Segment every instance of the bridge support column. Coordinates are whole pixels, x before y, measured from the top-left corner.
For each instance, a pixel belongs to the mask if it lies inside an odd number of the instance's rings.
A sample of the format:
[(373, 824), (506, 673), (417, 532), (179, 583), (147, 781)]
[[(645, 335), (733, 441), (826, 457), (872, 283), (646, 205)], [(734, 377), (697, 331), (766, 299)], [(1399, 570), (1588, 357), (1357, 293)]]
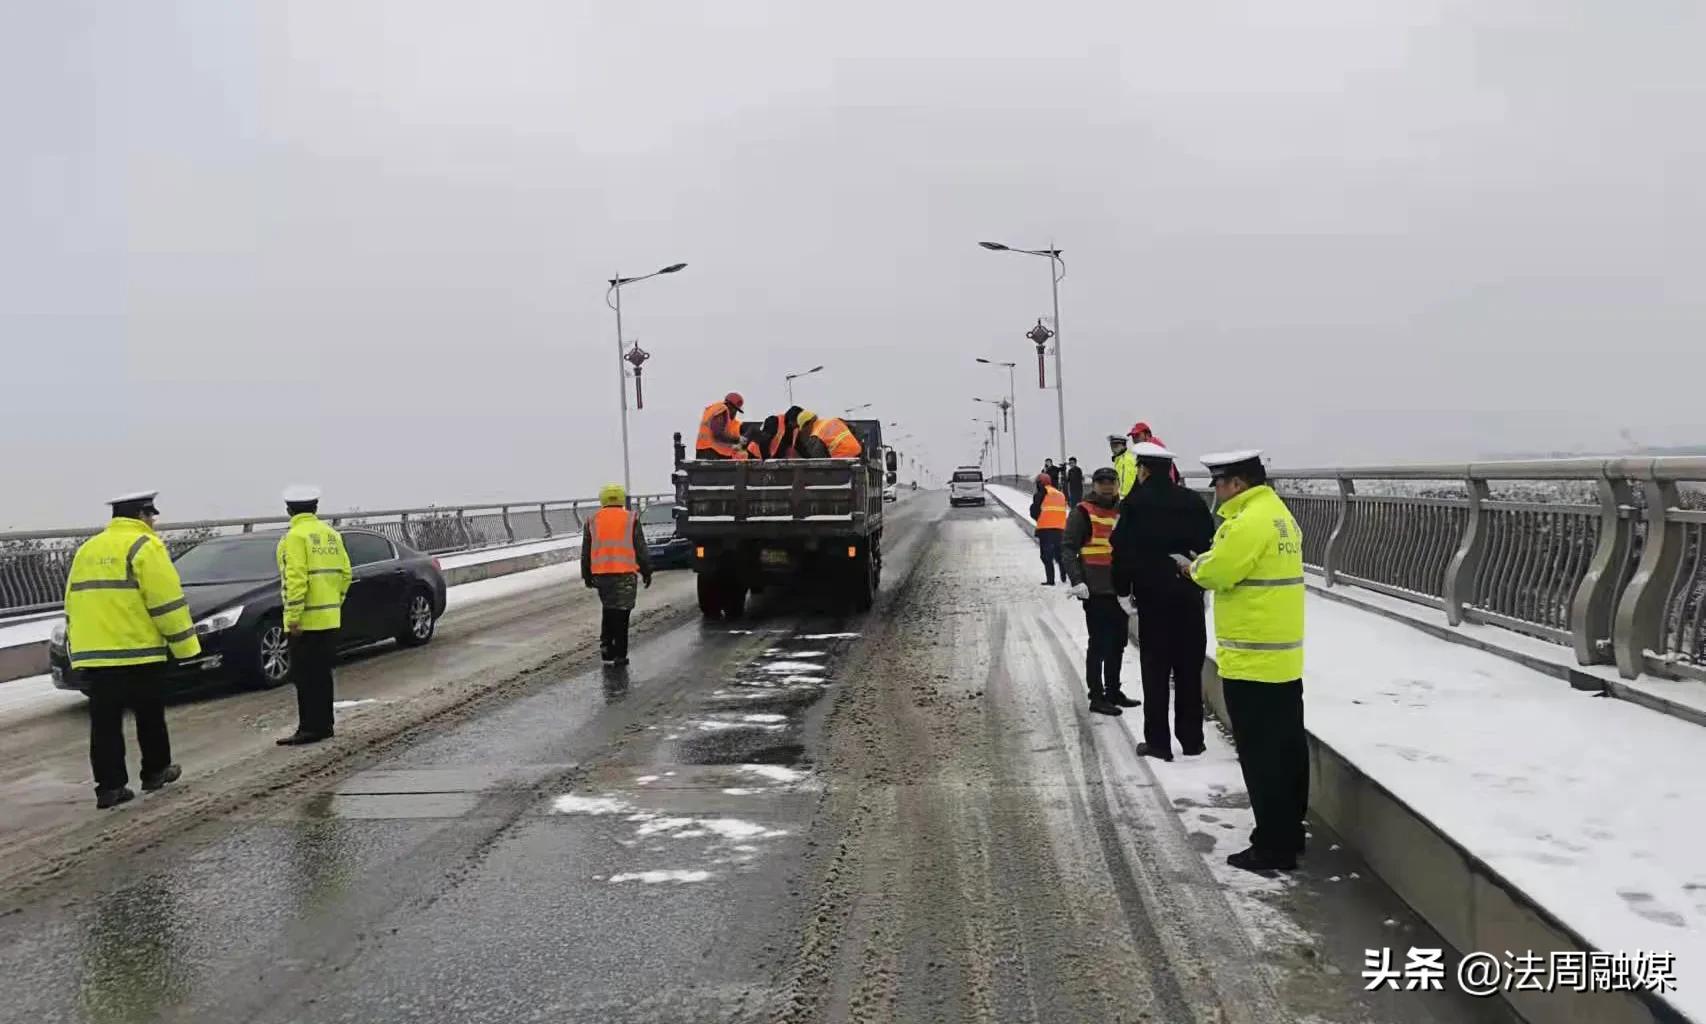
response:
[(1466, 482), (1469, 504), (1466, 525), (1457, 550), (1448, 564), (1442, 586), (1442, 595), (1449, 625), (1458, 626), (1463, 622), (1465, 608), (1473, 605), (1475, 598), (1475, 581), (1484, 557), (1489, 526), (1484, 506), (1490, 495), (1490, 485), (1486, 480), (1470, 479)]
[(1625, 678), (1635, 678), (1644, 670), (1646, 651), (1660, 648), (1663, 640), (1665, 607), (1682, 559), (1685, 540), (1683, 524), (1672, 519), (1668, 513), (1680, 504), (1676, 482), (1655, 480), (1650, 463), (1643, 475), (1646, 529), (1640, 562), (1618, 605), (1613, 630), (1615, 659), (1620, 675)]
[(1570, 622), (1574, 651), (1579, 665), (1590, 665), (1613, 661), (1612, 638), (1619, 586), (1633, 540), (1633, 491), (1628, 481), (1606, 475), (1597, 482), (1602, 515), (1593, 557), (1572, 601)]

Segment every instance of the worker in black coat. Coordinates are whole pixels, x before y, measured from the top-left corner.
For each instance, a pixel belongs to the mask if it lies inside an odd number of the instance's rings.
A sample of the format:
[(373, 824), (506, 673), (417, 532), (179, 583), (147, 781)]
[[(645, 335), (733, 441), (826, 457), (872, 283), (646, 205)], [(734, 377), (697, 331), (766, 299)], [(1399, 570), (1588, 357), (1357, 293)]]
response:
[(1165, 761), (1173, 760), (1167, 715), (1171, 682), (1174, 711), (1172, 731), (1186, 756), (1204, 752), (1201, 674), (1207, 643), (1202, 590), (1180, 574), (1174, 555), (1194, 558), (1211, 547), (1215, 530), (1213, 517), (1201, 497), (1172, 479), (1174, 454), (1150, 441), (1132, 447), (1138, 466), (1138, 482), (1125, 497), (1113, 536), (1115, 587), (1121, 594), (1128, 595), (1137, 615), (1144, 704), (1144, 742), (1138, 745), (1138, 753)]

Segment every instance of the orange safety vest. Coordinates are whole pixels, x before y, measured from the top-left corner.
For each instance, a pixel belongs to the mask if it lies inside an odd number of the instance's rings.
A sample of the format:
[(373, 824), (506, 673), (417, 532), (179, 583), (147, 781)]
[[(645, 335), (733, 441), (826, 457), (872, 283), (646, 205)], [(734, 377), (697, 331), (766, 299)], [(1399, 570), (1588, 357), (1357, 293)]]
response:
[(1065, 530), (1068, 513), (1068, 504), (1065, 495), (1055, 487), (1047, 487), (1037, 522), (1036, 530)]
[(814, 436), (824, 442), (829, 458), (858, 458), (862, 453), (862, 446), (845, 422), (836, 418), (820, 420), (812, 432)]
[(590, 570), (593, 575), (637, 574), (639, 570), (637, 555), (633, 542), (634, 516), (628, 509), (613, 506), (601, 508), (594, 516), (591, 524), (592, 544), (590, 555)]
[(1080, 558), (1085, 565), (1096, 566), (1111, 566), (1113, 559), (1111, 536), (1119, 520), (1118, 508), (1109, 509), (1086, 501), (1079, 506), (1087, 515), (1091, 528), (1091, 534), (1080, 549)]
[(702, 451), (709, 450), (730, 459), (741, 459), (747, 457), (742, 447), (735, 447), (713, 433), (711, 423), (714, 417), (726, 411), (728, 418), (728, 431), (738, 438), (740, 425), (738, 415), (727, 407), (726, 403), (719, 401), (707, 407), (703, 413), (695, 449)]

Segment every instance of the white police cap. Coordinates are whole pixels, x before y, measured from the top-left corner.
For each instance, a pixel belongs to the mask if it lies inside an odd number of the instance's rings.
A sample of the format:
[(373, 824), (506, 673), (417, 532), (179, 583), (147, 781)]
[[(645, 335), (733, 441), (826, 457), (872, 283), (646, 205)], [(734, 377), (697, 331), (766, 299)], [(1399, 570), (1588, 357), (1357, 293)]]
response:
[(144, 504), (152, 503), (158, 494), (159, 490), (149, 490), (130, 493), (110, 499), (106, 502), (110, 506)]
[(1228, 466), (1260, 459), (1263, 453), (1261, 449), (1249, 449), (1207, 454), (1201, 456), (1200, 461), (1207, 469), (1213, 470)]
[(1161, 459), (1172, 460), (1176, 459), (1175, 453), (1153, 442), (1141, 442), (1132, 446), (1130, 450), (1137, 459)]
[(294, 504), (316, 502), (321, 499), (321, 492), (318, 487), (307, 485), (292, 485), (285, 489), (282, 496), (285, 504)]

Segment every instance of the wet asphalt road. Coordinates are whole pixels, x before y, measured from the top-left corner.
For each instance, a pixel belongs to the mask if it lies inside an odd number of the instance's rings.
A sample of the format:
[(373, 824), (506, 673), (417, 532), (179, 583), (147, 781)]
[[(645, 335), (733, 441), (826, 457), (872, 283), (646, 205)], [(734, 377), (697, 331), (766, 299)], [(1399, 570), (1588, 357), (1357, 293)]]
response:
[[(528, 631), (573, 629), (561, 616), (490, 622), (488, 635), (510, 635), (525, 669), (495, 662), (472, 673), (504, 677), (499, 693), (469, 698), (447, 683), (424, 726), (387, 732), (310, 772), (269, 783), (270, 793), (207, 803), (193, 820), (166, 818), (128, 844), (94, 845), (0, 916), (1, 1021), (148, 1021), (1285, 1021), (1298, 986), (1349, 992), (1346, 978), (1284, 976), (1265, 970), (1181, 823), (1114, 723), (1082, 712), (1073, 651), (1061, 640), (1059, 592), (1036, 587), (1034, 555), (1002, 512), (946, 509), (930, 494), (892, 511), (882, 596), (874, 614), (841, 618), (775, 598), (738, 626), (700, 624), (677, 592), (664, 593), (626, 672), (597, 668), (583, 646), (525, 647)], [(1373, 1015), (1347, 995), (1315, 995), (1317, 1019), (1462, 1020), (1459, 1016)], [(259, 775), (237, 759), (222, 793), (232, 798)], [(45, 831), (45, 843), (83, 834)]]

